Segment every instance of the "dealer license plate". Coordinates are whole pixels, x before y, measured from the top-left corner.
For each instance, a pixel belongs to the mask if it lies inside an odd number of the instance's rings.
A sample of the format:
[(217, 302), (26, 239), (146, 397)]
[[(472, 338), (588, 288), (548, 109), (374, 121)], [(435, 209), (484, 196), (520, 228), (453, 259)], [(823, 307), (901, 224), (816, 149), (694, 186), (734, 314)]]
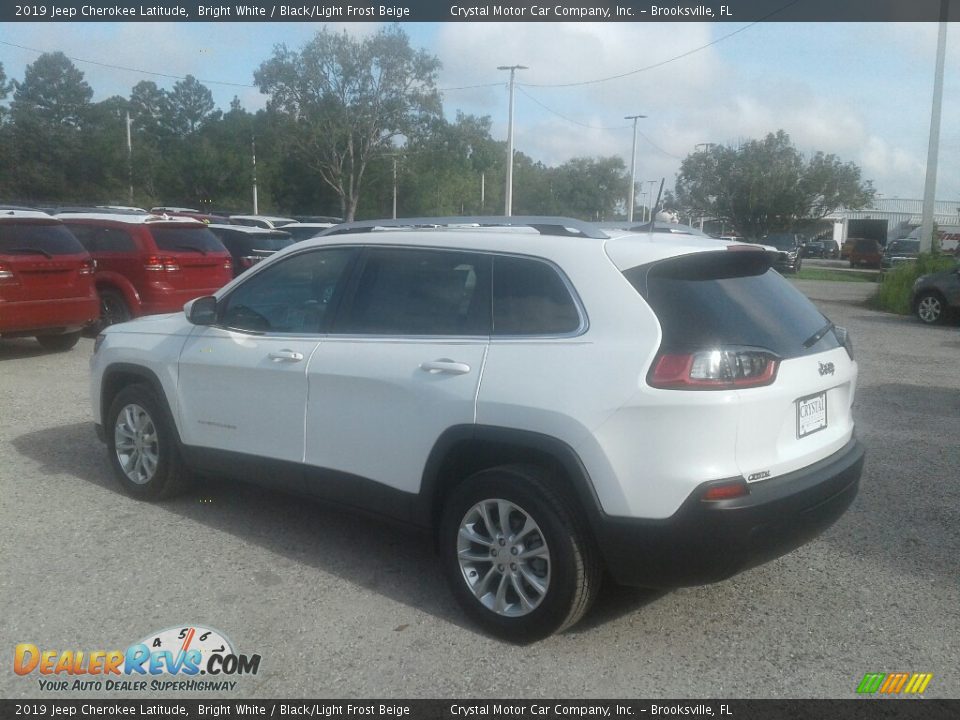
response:
[(826, 391), (797, 400), (797, 438), (802, 438), (827, 427), (827, 404)]

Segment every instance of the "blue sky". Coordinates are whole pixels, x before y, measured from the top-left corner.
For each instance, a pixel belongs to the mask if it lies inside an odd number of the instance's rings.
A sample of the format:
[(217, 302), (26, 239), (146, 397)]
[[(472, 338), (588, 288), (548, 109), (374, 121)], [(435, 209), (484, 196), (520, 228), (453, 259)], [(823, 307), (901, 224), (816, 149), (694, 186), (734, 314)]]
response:
[[(925, 172), (937, 30), (936, 24), (847, 24), (761, 23), (749, 27), (733, 23), (645, 23), (404, 23), (414, 45), (425, 48), (443, 61), (440, 88), (496, 83), (494, 87), (445, 91), (444, 108), (451, 118), (457, 111), (492, 116), (494, 136), (505, 139), (507, 111), (506, 73), (496, 70), (497, 65), (523, 64), (531, 68), (518, 74), (516, 149), (552, 166), (577, 156), (621, 155), (629, 164), (631, 129), (625, 115), (642, 114), (637, 156), (638, 180), (666, 177), (669, 188), (683, 158), (699, 143), (735, 143), (784, 128), (803, 152), (825, 151), (858, 163), (883, 197), (922, 197)], [(252, 111), (266, 101), (252, 85), (252, 73), (279, 42), (299, 49), (320, 26), (312, 23), (229, 23), (87, 23), (7, 24), (0, 32), (1, 41), (107, 64), (239, 85), (208, 83), (219, 106), (225, 108), (235, 94)], [(937, 198), (960, 200), (960, 27), (954, 22), (949, 28)], [(77, 61), (98, 100), (116, 94), (125, 95), (143, 78), (169, 88), (176, 80)], [(9, 77), (19, 78), (38, 53), (0, 44), (0, 59)], [(662, 62), (714, 42), (693, 54), (618, 80), (561, 88), (557, 84), (593, 81)], [(376, 32), (376, 23), (332, 25), (353, 34)]]

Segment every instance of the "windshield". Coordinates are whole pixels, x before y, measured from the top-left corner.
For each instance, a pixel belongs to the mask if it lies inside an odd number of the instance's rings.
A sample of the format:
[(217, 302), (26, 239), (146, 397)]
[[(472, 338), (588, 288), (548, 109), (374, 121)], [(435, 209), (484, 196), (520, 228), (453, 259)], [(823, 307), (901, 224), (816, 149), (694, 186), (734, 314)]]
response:
[(779, 250), (790, 250), (794, 249), (796, 245), (794, 235), (790, 234), (774, 234), (765, 236), (761, 241), (761, 244), (769, 245), (775, 247)]
[(917, 240), (902, 239), (891, 242), (887, 250), (888, 253), (898, 252), (915, 253), (919, 253), (919, 241)]

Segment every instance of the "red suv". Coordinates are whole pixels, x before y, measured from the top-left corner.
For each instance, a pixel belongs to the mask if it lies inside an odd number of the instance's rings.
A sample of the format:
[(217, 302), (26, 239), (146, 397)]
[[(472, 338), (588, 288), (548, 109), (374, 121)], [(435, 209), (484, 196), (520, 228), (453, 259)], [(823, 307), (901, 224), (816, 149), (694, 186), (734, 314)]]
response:
[(95, 263), (89, 254), (61, 222), (43, 212), (24, 210), (0, 209), (0, 337), (36, 336), (42, 347), (53, 350), (68, 350), (76, 344), (83, 328), (94, 323), (99, 315), (99, 308), (93, 280)]
[(211, 294), (233, 278), (231, 257), (221, 242), (199, 221), (183, 217), (166, 218), (148, 214), (125, 214), (71, 213), (60, 216), (64, 223), (76, 236), (97, 262), (96, 286), (100, 299), (102, 325), (109, 325), (143, 315), (179, 311), (186, 302), (194, 298)]

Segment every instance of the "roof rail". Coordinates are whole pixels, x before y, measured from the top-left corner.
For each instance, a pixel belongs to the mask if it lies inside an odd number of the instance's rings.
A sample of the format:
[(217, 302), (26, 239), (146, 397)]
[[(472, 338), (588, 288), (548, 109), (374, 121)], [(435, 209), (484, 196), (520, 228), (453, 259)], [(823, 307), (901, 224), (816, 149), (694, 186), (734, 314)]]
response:
[(395, 228), (478, 225), (485, 227), (499, 227), (522, 226), (531, 227), (543, 235), (608, 239), (609, 237), (593, 224), (570, 218), (555, 216), (446, 216), (444, 217), (426, 217), (368, 220), (339, 224), (319, 234), (323, 236), (343, 234), (371, 232), (378, 228)]

